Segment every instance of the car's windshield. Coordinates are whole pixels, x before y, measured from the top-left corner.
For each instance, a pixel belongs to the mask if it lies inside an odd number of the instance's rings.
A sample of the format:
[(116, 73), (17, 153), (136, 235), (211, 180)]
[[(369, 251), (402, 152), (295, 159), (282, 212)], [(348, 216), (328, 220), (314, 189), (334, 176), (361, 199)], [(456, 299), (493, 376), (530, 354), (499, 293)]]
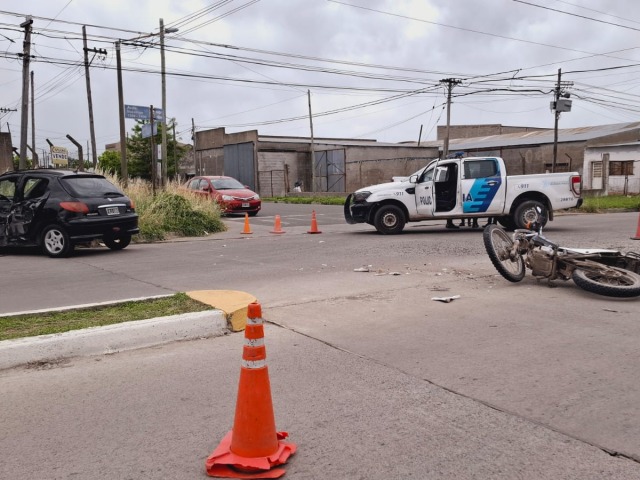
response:
[(231, 178), (223, 178), (219, 179), (212, 179), (212, 184), (216, 190), (239, 189), (244, 189), (245, 187), (240, 182), (235, 179)]
[(99, 197), (122, 196), (126, 195), (122, 191), (103, 177), (97, 176), (69, 176), (61, 179), (61, 183), (65, 189), (72, 195), (76, 197)]

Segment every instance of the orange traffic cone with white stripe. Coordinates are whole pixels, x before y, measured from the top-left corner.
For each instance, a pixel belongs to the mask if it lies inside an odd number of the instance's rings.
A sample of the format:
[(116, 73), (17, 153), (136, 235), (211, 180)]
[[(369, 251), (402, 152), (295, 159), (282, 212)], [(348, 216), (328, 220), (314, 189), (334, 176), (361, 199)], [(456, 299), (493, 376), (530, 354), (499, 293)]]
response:
[(322, 232), (318, 230), (318, 228), (315, 210), (312, 210), (312, 212), (311, 229), (306, 233), (313, 234), (317, 234), (322, 233)]
[(288, 432), (276, 432), (267, 365), (263, 323), (260, 303), (249, 303), (237, 402), (233, 429), (224, 437), (219, 445), (207, 459), (205, 463), (207, 474), (212, 477), (237, 478), (278, 478), (285, 474), (284, 468), (276, 468), (286, 463), (289, 457), (294, 454), (297, 448), (295, 444), (283, 440), (288, 437)]
[(280, 215), (275, 215), (274, 225), (274, 229), (269, 233), (280, 234), (286, 233), (282, 230), (281, 225), (281, 220)]
[(639, 214), (637, 230), (635, 237), (631, 237), (631, 239), (636, 240), (640, 240), (640, 216)]
[(252, 233), (249, 222), (249, 218), (247, 213), (245, 213), (244, 227), (242, 232), (240, 233), (243, 234), (252, 234)]

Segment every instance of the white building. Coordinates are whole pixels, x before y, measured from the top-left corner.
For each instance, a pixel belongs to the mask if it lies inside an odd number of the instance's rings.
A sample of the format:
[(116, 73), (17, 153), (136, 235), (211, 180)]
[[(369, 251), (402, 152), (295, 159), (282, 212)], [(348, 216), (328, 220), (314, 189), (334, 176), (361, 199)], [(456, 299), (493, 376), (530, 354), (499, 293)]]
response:
[(592, 191), (596, 194), (604, 196), (611, 194), (640, 194), (640, 142), (629, 142), (595, 146), (589, 146), (585, 149), (583, 175), (583, 189)]

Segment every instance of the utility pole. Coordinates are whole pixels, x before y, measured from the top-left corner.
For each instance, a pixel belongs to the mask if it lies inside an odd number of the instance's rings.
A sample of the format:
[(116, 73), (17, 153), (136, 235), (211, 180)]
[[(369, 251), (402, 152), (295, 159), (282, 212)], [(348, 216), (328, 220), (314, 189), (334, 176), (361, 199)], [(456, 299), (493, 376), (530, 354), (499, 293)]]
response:
[(33, 21), (32, 16), (27, 16), (25, 21), (19, 26), (25, 30), (25, 38), (23, 44), (23, 53), (21, 54), (23, 58), (23, 74), (21, 116), (21, 135), (20, 140), (19, 169), (21, 170), (26, 168), (27, 145), (28, 123), (29, 82), (29, 66), (30, 58), (31, 36), (31, 28)]
[(78, 151), (78, 159), (79, 165), (78, 170), (80, 171), (84, 171), (83, 149), (81, 144), (74, 139), (74, 138), (67, 134), (66, 137), (77, 147)]
[(194, 164), (194, 168), (196, 169), (196, 173), (199, 175), (203, 175), (202, 170), (202, 164), (200, 160), (200, 165), (198, 168), (197, 149), (197, 142), (195, 126), (194, 120), (192, 117), (192, 138), (193, 142)]
[(150, 137), (151, 153), (151, 175), (152, 189), (154, 198), (156, 194), (157, 172), (156, 151), (154, 125), (155, 122), (154, 117), (154, 109), (152, 104), (150, 107), (150, 121), (151, 133)]
[(176, 180), (179, 180), (178, 159), (177, 161), (176, 154), (176, 136), (175, 129), (176, 123), (174, 118), (172, 123), (173, 139), (173, 151), (174, 169), (174, 173)]
[(32, 142), (32, 148), (31, 150), (33, 154), (33, 168), (35, 169), (39, 168), (38, 156), (36, 152), (35, 118), (35, 108), (34, 106), (35, 102), (34, 73), (35, 72), (31, 71), (31, 118)]
[(311, 168), (311, 179), (312, 177), (311, 193), (316, 191), (316, 184), (315, 160), (314, 137), (313, 124), (311, 104), (310, 90), (308, 90), (308, 104), (309, 110), (310, 132), (310, 146)]
[(564, 85), (561, 81), (561, 69), (558, 69), (557, 84), (554, 93), (554, 100), (551, 104), (551, 107), (554, 112), (554, 135), (553, 156), (551, 173), (555, 172), (557, 160), (558, 140), (558, 128), (560, 113), (564, 111), (569, 113), (571, 110), (571, 105), (570, 94), (565, 92), (565, 88), (573, 85), (573, 82), (565, 82)]
[(121, 45), (121, 41), (119, 40), (115, 43), (116, 49), (117, 71), (118, 99), (119, 105), (120, 144), (121, 164), (121, 180), (125, 189), (128, 184), (128, 173), (127, 168), (126, 147), (125, 118), (123, 93), (122, 74), (120, 49)]
[(162, 187), (166, 186), (167, 180), (167, 128), (166, 119), (167, 115), (166, 98), (166, 80), (165, 57), (165, 46), (164, 41), (165, 37), (165, 33), (174, 33), (179, 30), (176, 28), (169, 28), (165, 29), (162, 17), (159, 22), (160, 33), (161, 65), (162, 115), (162, 134), (161, 138), (162, 142), (161, 152), (162, 160)]
[[(88, 102), (89, 120), (90, 131), (91, 149), (94, 170), (97, 165), (97, 155), (95, 138), (95, 134), (93, 112), (91, 89), (88, 54), (86, 31), (86, 26), (83, 25), (82, 29), (83, 39), (84, 60), (87, 95)], [(93, 49), (95, 54), (99, 52), (95, 49)]]
[(457, 85), (461, 83), (461, 80), (452, 78), (440, 80), (440, 84), (446, 84), (447, 88), (447, 118), (446, 131), (443, 148), (443, 158), (446, 158), (449, 152), (450, 125), (450, 116), (451, 96), (453, 88)]

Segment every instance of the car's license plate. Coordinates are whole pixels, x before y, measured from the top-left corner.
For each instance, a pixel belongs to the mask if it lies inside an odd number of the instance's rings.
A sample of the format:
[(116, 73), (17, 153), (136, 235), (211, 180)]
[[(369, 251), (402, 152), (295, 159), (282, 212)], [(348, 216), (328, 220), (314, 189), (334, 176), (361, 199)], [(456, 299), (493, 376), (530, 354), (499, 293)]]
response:
[(242, 208), (248, 208), (250, 207), (250, 203), (246, 202), (248, 203), (242, 203)]
[(117, 207), (106, 207), (106, 211), (107, 215), (119, 215), (119, 208)]

